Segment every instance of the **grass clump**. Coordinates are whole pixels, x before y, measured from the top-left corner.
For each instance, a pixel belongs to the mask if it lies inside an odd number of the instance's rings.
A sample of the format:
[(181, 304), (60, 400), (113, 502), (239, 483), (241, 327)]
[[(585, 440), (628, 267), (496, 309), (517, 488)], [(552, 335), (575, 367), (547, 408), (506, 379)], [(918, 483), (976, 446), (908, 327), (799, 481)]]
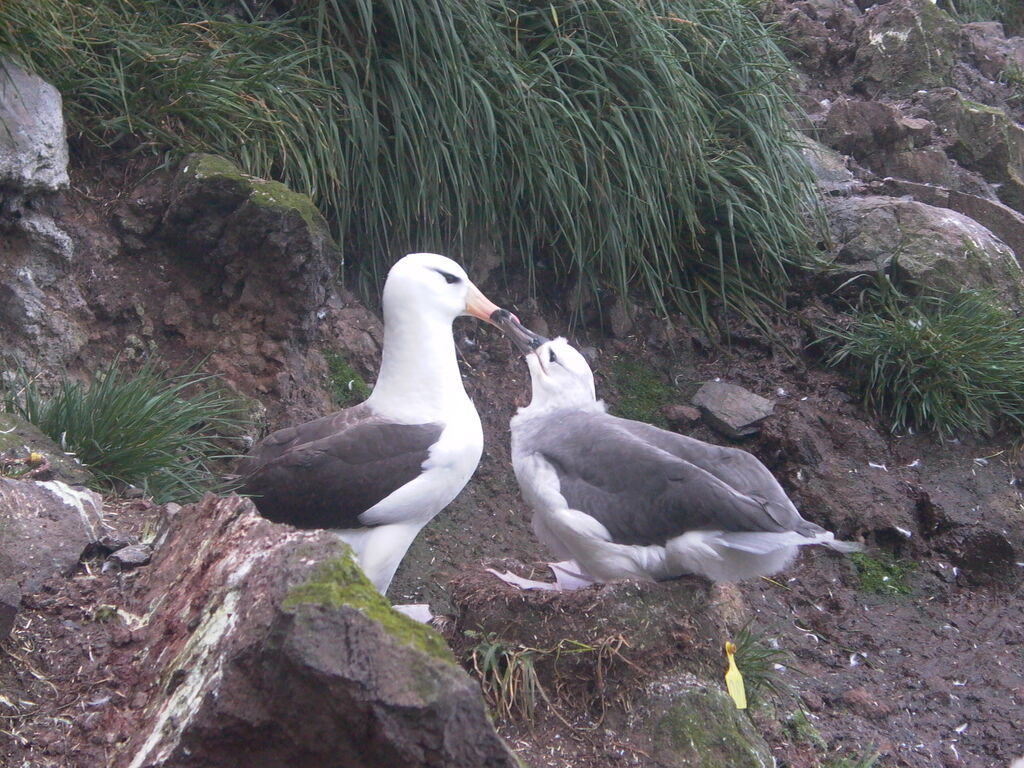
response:
[(582, 287), (581, 298), (608, 289), (624, 294), (635, 287), (663, 310), (679, 308), (710, 326), (720, 303), (757, 319), (762, 301), (778, 301), (788, 266), (809, 254), (812, 244), (803, 213), (818, 206), (791, 119), (797, 108), (786, 82), (789, 65), (748, 0), (603, 0), (536, 4), (519, 0), (425, 3), (414, 0), (317, 0), (288, 4), (190, 0), (6, 0), (0, 31), (0, 49), (17, 56), (61, 90), (72, 141), (153, 153), (203, 151), (231, 156), (250, 174), (278, 179), (315, 198), (347, 253), (370, 254), (353, 262), (367, 284), (383, 275), (395, 255), (412, 250), (439, 250), (468, 261), (481, 242), (511, 263), (548, 263), (559, 280)]
[(872, 556), (865, 553), (852, 553), (851, 556), (857, 572), (859, 588), (863, 591), (881, 595), (894, 596), (910, 594), (914, 590), (906, 581), (907, 576), (917, 567), (912, 561), (903, 561), (887, 556)]
[(37, 426), (41, 431), (71, 453), (92, 472), (99, 490), (110, 491), (129, 484), (139, 485), (158, 502), (195, 499), (220, 485), (212, 465), (216, 460), (225, 458), (224, 439), (241, 434), (244, 424), (238, 399), (214, 383), (215, 377), (195, 371), (173, 375), (163, 373), (153, 360), (132, 373), (115, 360), (87, 385), (67, 377), (62, 378), (53, 396), (43, 396), (33, 379), (22, 373), (19, 384), (5, 395), (3, 407)]
[(988, 432), (1001, 423), (1024, 425), (1024, 322), (998, 304), (991, 295), (966, 289), (950, 295), (909, 297), (899, 292), (885, 278), (880, 290), (870, 292), (845, 326), (831, 329), (827, 334), (838, 346), (828, 358), (829, 364), (845, 367), (855, 378), (866, 406), (889, 422), (893, 432), (913, 430), (934, 431), (946, 437), (960, 431), (976, 433)]
[(738, 631), (733, 641), (735, 645), (734, 658), (736, 665), (743, 677), (748, 700), (753, 706), (770, 695), (780, 696), (793, 695), (789, 685), (781, 679), (780, 668), (786, 666), (790, 659), (790, 654), (783, 649), (772, 647), (763, 636), (754, 632), (749, 624)]
[(539, 650), (505, 642), (491, 633), (486, 635), (469, 630), (466, 634), (478, 642), (468, 650), (468, 659), (472, 669), (481, 684), (485, 699), (491, 708), (499, 717), (511, 719), (517, 714), (529, 721), (533, 719), (541, 686), (535, 664)]

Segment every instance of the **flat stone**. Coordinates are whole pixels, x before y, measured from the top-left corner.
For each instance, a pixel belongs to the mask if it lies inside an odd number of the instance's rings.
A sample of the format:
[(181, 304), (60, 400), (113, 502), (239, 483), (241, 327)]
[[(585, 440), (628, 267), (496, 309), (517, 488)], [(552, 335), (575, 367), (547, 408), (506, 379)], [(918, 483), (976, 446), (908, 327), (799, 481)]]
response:
[(773, 413), (773, 402), (739, 386), (722, 382), (705, 382), (690, 401), (699, 408), (710, 426), (727, 437), (737, 439), (754, 434), (758, 431), (760, 422)]
[(123, 568), (130, 568), (145, 565), (150, 562), (152, 555), (152, 549), (149, 545), (143, 544), (133, 544), (123, 547), (110, 554), (107, 559), (107, 562)]

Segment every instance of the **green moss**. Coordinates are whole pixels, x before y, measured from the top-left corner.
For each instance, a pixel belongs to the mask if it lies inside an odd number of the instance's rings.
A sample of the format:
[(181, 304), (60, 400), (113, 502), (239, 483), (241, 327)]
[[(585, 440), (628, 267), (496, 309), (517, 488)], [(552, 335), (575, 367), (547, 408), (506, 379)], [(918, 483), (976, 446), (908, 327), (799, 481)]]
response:
[(358, 566), (350, 553), (322, 562), (314, 571), (309, 580), (297, 586), (290, 591), (283, 604), (287, 608), (310, 604), (333, 607), (349, 606), (357, 609), (365, 615), (381, 624), (387, 632), (400, 642), (445, 662), (455, 664), (454, 656), (442, 638), (427, 626), (393, 610), (390, 604), (372, 585)]
[(794, 742), (813, 746), (824, 752), (829, 746), (815, 726), (810, 721), (804, 709), (796, 709), (784, 722), (785, 727)]
[(309, 196), (292, 190), (280, 182), (262, 179), (245, 173), (229, 159), (211, 154), (193, 154), (188, 157), (185, 165), (192, 175), (200, 179), (221, 178), (233, 181), (250, 189), (249, 201), (257, 205), (294, 210), (310, 227), (327, 232), (327, 223)]
[(328, 367), (329, 390), (332, 401), (337, 407), (346, 407), (363, 401), (369, 396), (371, 389), (356, 370), (341, 355), (336, 352), (329, 350), (323, 354)]
[(662, 406), (672, 403), (675, 394), (655, 370), (637, 361), (619, 358), (614, 364), (612, 370), (613, 380), (620, 397), (612, 410), (620, 417), (642, 421), (660, 426), (666, 426), (666, 422), (661, 410)]
[(703, 691), (691, 690), (680, 695), (655, 727), (655, 737), (662, 749), (673, 753), (672, 764), (701, 766), (705, 768), (763, 768), (773, 762), (767, 745), (755, 729), (749, 718), (737, 709), (731, 699), (723, 692), (713, 689)]
[(851, 557), (856, 567), (859, 583), (859, 587), (862, 591), (889, 596), (908, 594), (912, 592), (912, 587), (906, 583), (906, 576), (915, 569), (916, 565), (912, 562), (899, 560), (886, 556), (874, 557), (864, 553), (853, 553)]

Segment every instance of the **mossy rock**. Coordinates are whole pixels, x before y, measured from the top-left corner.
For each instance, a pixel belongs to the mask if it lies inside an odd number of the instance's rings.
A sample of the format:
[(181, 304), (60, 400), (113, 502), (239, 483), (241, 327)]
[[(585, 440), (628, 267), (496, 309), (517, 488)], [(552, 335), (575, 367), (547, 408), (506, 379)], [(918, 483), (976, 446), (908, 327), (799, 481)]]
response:
[[(42, 455), (50, 463), (50, 469), (38, 478), (43, 480), (56, 479), (71, 485), (89, 485), (93, 480), (92, 473), (71, 457), (67, 456), (61, 448), (34, 425), (11, 413), (0, 413), (0, 458), (20, 462), (34, 452)], [(5, 473), (14, 476), (32, 468), (29, 464), (11, 463)]]
[(182, 164), (182, 173), (202, 181), (222, 182), (235, 187), (239, 195), (255, 205), (296, 211), (311, 228), (327, 231), (327, 223), (310, 196), (292, 190), (280, 182), (262, 179), (245, 173), (229, 159), (216, 155), (198, 153), (187, 156)]
[(318, 565), (309, 579), (291, 590), (284, 601), (283, 606), (290, 609), (305, 605), (316, 605), (335, 608), (346, 606), (355, 608), (368, 617), (376, 621), (396, 640), (440, 660), (455, 664), (454, 656), (441, 636), (426, 625), (416, 621), (392, 609), (391, 604), (373, 586), (356, 563), (353, 554), (349, 553), (324, 561)]
[(666, 710), (654, 721), (651, 734), (655, 743), (656, 755), (661, 765), (694, 768), (766, 768), (775, 764), (769, 747), (744, 712), (739, 711), (726, 692), (712, 688), (696, 687), (674, 696)]
[(964, 167), (981, 174), (986, 180), (997, 186), (997, 194), (1002, 202), (1020, 212), (1024, 211), (1024, 129), (1004, 110), (965, 99), (956, 89), (948, 88), (929, 94), (924, 101), (931, 119), (942, 126), (950, 145), (946, 152)]
[(909, 94), (921, 89), (935, 88), (952, 84), (952, 75), (958, 49), (959, 25), (929, 0), (897, 0), (889, 3), (876, 5), (867, 14), (858, 36), (855, 66), (858, 83), (862, 88), (895, 96)]

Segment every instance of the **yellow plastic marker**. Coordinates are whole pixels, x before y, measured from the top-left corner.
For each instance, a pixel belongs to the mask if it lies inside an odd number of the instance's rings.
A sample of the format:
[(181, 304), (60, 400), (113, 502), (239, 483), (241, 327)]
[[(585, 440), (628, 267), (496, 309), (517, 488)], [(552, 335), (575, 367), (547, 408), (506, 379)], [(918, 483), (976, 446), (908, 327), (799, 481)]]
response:
[(744, 683), (742, 675), (736, 665), (734, 658), (736, 647), (732, 641), (725, 642), (725, 652), (727, 656), (728, 666), (725, 677), (728, 692), (736, 704), (737, 709), (747, 709), (747, 702)]
[(28, 462), (32, 464), (38, 464), (43, 462), (45, 457), (41, 454), (37, 452), (31, 452), (28, 458)]

